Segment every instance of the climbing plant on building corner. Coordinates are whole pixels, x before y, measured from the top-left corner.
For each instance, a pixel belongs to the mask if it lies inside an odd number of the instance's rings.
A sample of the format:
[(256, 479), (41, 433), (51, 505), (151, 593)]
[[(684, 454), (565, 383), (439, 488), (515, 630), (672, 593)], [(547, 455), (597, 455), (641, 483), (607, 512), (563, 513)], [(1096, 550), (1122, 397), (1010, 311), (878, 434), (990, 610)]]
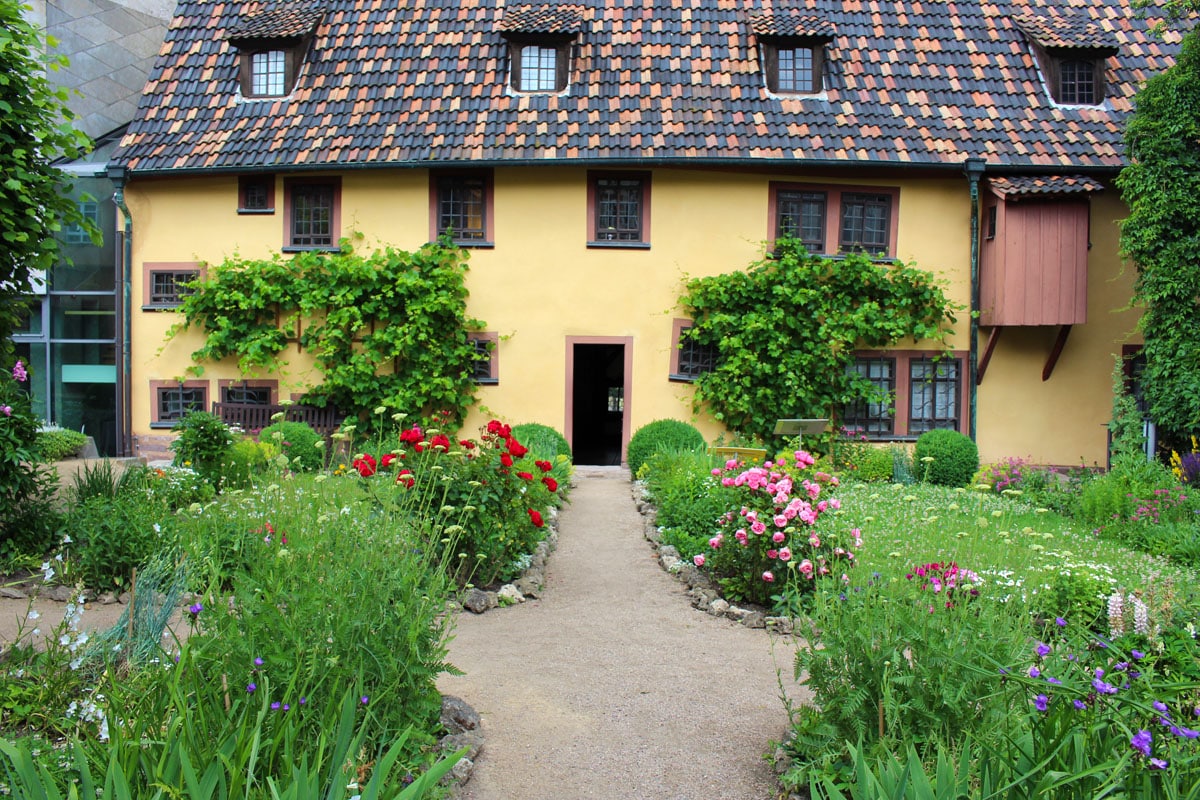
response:
[(680, 301), (695, 321), (687, 336), (697, 344), (715, 346), (719, 354), (714, 369), (696, 378), (695, 404), (737, 433), (766, 438), (779, 418), (822, 418), (854, 399), (884, 400), (869, 382), (846, 368), (854, 362), (855, 347), (889, 348), (906, 339), (947, 341), (959, 307), (950, 301), (932, 274), (902, 263), (877, 262), (859, 253), (833, 259), (809, 254), (798, 240), (780, 239), (772, 251), (743, 270), (689, 280)]
[(197, 364), (235, 358), (243, 375), (284, 370), (289, 346), (311, 354), (322, 380), (309, 388), (304, 401), (320, 407), (331, 406), (353, 414), (381, 405), (415, 414), (449, 410), (451, 423), (459, 424), (475, 398), (474, 368), (478, 357), (468, 332), (482, 329), (485, 323), (466, 315), (467, 252), (443, 242), (426, 245), (411, 253), (386, 246), (363, 256), (345, 239), (339, 251), (309, 251), (262, 260), (233, 257), (207, 269), (207, 275), (195, 284), (179, 308), (184, 318), (171, 330), (170, 337), (194, 326), (205, 332), (204, 344), (192, 354)]

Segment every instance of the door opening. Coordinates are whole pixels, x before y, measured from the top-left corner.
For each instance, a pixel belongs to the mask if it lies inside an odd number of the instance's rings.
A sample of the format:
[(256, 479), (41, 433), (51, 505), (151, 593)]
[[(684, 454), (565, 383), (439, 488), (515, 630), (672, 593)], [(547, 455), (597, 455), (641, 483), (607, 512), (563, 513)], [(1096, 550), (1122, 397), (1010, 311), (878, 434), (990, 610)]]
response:
[(625, 425), (625, 412), (626, 346), (622, 344), (584, 344), (572, 344), (571, 432), (574, 461), (578, 464), (617, 465), (621, 464)]

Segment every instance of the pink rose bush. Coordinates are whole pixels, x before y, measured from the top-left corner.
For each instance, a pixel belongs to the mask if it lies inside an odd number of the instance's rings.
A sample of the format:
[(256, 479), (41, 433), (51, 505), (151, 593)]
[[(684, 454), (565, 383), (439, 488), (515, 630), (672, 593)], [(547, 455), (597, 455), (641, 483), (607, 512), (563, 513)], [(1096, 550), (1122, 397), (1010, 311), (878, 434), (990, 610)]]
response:
[(822, 518), (835, 516), (841, 502), (831, 495), (838, 485), (838, 478), (814, 469), (814, 459), (805, 451), (797, 450), (791, 463), (769, 461), (760, 466), (747, 467), (733, 459), (714, 471), (714, 478), (731, 493), (737, 505), (718, 519), (718, 533), (709, 540), (710, 551), (704, 560), (705, 568), (715, 577), (727, 599), (773, 605), (772, 596), (780, 594), (780, 582), (792, 583), (800, 593), (812, 591), (818, 578), (844, 579), (855, 562), (854, 550), (862, 544), (858, 528), (842, 533), (832, 521), (824, 522)]

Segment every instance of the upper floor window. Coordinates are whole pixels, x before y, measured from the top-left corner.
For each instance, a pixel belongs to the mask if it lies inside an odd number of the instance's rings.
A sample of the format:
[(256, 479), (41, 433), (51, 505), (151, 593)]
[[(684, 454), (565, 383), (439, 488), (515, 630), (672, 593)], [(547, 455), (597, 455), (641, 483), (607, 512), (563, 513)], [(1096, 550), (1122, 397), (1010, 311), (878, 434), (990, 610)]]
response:
[(149, 311), (171, 309), (180, 306), (186, 296), (195, 290), (189, 284), (201, 278), (201, 266), (194, 262), (148, 262), (144, 264), (143, 287), (143, 310)]
[(510, 78), (512, 89), (518, 92), (560, 92), (566, 89), (569, 77), (572, 44), (583, 27), (583, 9), (578, 6), (532, 6), (514, 5), (506, 8), (499, 27), (509, 44)]
[(1093, 105), (1099, 102), (1096, 77), (1097, 65), (1093, 60), (1063, 60), (1059, 62), (1058, 101), (1070, 105)]
[(896, 235), (895, 218), (899, 195), (899, 189), (806, 186), (771, 183), (770, 194), (772, 228), (770, 235), (773, 240), (786, 236), (800, 240), (811, 254), (829, 254), (863, 252), (880, 257), (893, 257), (896, 249)]
[(490, 211), (492, 200), (492, 188), (490, 174), (480, 173), (450, 173), (433, 176), (432, 211), (436, 226), (431, 239), (449, 235), (455, 243), (467, 246), (486, 246), (492, 241)]
[(763, 44), (764, 71), (767, 88), (770, 92), (778, 94), (819, 94), (823, 89), (822, 73), (824, 58), (824, 50), (822, 45), (798, 45), (794, 46)]
[(301, 10), (289, 4), (273, 5), (267, 8), (250, 13), (240, 18), (226, 31), (225, 38), (237, 49), (239, 58), (239, 83), (241, 94), (247, 98), (275, 98), (287, 96), (295, 86), (299, 69), (314, 33), (323, 18), (323, 11), (317, 7)]
[(588, 201), (591, 224), (589, 245), (598, 246), (610, 245), (619, 246), (649, 246), (649, 176), (642, 174), (625, 175), (597, 173), (589, 176), (589, 196)]
[(285, 94), (285, 52), (281, 50), (269, 50), (251, 54), (250, 76), (251, 94), (258, 96), (280, 96)]
[(270, 175), (257, 175), (239, 175), (238, 214), (270, 214), (274, 212), (275, 203), (274, 196), (274, 177)]
[(287, 204), (285, 250), (302, 249), (332, 249), (337, 246), (340, 235), (339, 229), (340, 217), (340, 182), (336, 179), (287, 179), (285, 183), (285, 203)]

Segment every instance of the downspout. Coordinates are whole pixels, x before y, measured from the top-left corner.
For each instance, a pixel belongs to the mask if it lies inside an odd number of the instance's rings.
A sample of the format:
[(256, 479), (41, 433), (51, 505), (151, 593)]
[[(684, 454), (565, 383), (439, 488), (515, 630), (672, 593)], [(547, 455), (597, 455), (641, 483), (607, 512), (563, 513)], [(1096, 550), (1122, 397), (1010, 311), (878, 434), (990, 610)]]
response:
[(970, 294), (969, 343), (968, 369), (969, 405), (968, 414), (969, 424), (968, 435), (972, 441), (976, 441), (977, 381), (978, 355), (978, 322), (980, 307), (979, 221), (980, 217), (980, 202), (979, 191), (980, 181), (986, 168), (986, 163), (982, 158), (970, 157), (964, 162), (964, 171), (969, 182), (970, 202)]
[(124, 189), (127, 178), (127, 172), (124, 166), (110, 164), (107, 169), (108, 178), (114, 183), (113, 201), (120, 212), (123, 223), (119, 225), (116, 253), (117, 260), (116, 271), (120, 281), (121, 290), (118, 294), (118, 317), (120, 321), (118, 346), (120, 365), (117, 410), (120, 427), (119, 455), (126, 456), (133, 455), (132, 436), (132, 388), (130, 384), (131, 366), (131, 310), (132, 217), (125, 202)]

